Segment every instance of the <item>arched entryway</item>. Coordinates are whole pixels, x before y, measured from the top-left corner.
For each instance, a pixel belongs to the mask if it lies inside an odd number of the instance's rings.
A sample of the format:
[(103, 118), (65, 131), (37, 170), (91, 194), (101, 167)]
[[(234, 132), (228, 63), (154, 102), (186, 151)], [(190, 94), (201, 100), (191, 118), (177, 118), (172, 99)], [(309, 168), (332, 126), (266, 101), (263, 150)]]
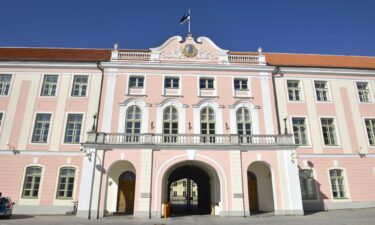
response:
[(221, 201), (220, 198), (220, 183), (217, 175), (215, 171), (211, 166), (198, 162), (185, 161), (171, 167), (164, 176), (163, 195), (162, 199), (170, 204), (171, 208), (171, 216), (206, 214), (215, 214), (215, 210)]
[(120, 160), (113, 163), (108, 170), (107, 185), (107, 190), (105, 206), (107, 215), (116, 214), (124, 214), (129, 215), (133, 214), (134, 210), (135, 195), (136, 185), (136, 173), (135, 168), (131, 162), (124, 160)]
[(274, 202), (272, 182), (272, 174), (268, 164), (264, 162), (257, 161), (250, 164), (248, 168), (247, 174), (248, 184), (248, 200), (249, 204), (250, 214), (256, 212), (270, 212), (274, 211)]
[(135, 185), (136, 178), (134, 173), (130, 171), (126, 171), (121, 174), (119, 178), (118, 187), (117, 208), (117, 213), (129, 214), (133, 214), (134, 210)]

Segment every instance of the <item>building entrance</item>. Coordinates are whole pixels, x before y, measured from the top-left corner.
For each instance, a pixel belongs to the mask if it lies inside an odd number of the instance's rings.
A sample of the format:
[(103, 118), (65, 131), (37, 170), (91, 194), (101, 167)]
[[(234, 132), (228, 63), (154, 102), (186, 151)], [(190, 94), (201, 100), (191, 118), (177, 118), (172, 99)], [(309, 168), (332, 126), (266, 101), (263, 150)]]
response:
[(123, 173), (122, 173), (119, 178), (118, 192), (117, 207), (117, 213), (132, 214), (134, 210), (134, 204), (135, 184), (135, 175), (133, 172), (127, 171)]
[(168, 182), (168, 201), (171, 206), (171, 215), (183, 215), (206, 214), (211, 214), (211, 193), (210, 178), (208, 174), (202, 169), (197, 166), (185, 165), (187, 166), (181, 166), (177, 168), (169, 175)]

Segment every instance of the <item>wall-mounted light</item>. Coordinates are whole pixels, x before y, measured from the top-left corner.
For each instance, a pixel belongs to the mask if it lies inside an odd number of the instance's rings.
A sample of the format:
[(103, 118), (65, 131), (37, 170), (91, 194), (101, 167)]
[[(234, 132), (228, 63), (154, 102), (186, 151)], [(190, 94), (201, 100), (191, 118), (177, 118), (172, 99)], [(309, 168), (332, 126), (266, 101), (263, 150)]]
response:
[(228, 123), (225, 123), (225, 127), (227, 131), (228, 130), (231, 128), (228, 126)]
[(154, 127), (154, 122), (151, 122), (151, 128), (152, 130), (156, 127)]

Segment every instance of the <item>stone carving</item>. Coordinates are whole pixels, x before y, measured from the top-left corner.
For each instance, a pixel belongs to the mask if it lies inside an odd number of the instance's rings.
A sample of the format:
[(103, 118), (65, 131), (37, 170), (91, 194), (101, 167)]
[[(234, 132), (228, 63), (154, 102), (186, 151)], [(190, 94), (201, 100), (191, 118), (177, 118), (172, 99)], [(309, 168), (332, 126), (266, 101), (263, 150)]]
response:
[(162, 58), (167, 59), (188, 59), (207, 60), (218, 60), (218, 58), (219, 58), (217, 54), (214, 54), (204, 50), (197, 48), (197, 53), (195, 57), (189, 57), (183, 54), (184, 50), (184, 49), (182, 46), (180, 49), (176, 49), (171, 51), (163, 51), (161, 52)]

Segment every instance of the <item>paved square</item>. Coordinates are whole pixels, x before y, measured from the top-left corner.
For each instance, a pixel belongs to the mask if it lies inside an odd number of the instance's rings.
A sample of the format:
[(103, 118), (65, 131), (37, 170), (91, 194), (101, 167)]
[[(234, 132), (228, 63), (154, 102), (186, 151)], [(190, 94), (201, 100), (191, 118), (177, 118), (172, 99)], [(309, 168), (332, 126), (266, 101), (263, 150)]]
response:
[(109, 224), (114, 225), (118, 224), (141, 225), (171, 224), (176, 225), (199, 225), (197, 224), (208, 225), (214, 224), (221, 225), (246, 225), (244, 224), (259, 225), (264, 224), (271, 225), (275, 224), (280, 225), (297, 225), (301, 224), (306, 225), (375, 225), (375, 208), (368, 209), (335, 210), (323, 212), (308, 213), (304, 216), (255, 216), (243, 218), (241, 217), (223, 217), (201, 216), (191, 216), (168, 218), (166, 221), (162, 219), (134, 219), (129, 217), (119, 216), (107, 217), (100, 220), (89, 220), (72, 216), (38, 216), (14, 215), (11, 220), (0, 219), (0, 225), (24, 224), (31, 225), (68, 225), (72, 224), (76, 225), (97, 224)]

